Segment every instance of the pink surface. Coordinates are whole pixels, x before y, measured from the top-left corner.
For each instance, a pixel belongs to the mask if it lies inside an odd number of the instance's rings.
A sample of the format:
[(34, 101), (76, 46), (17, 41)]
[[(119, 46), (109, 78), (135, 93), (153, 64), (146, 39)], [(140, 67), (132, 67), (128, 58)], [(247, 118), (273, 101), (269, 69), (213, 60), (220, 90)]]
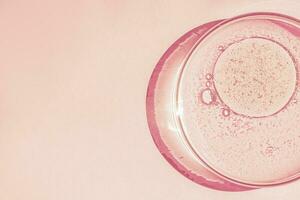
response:
[[(264, 1), (252, 0), (226, 0), (222, 1), (194, 0), (187, 1), (171, 0), (163, 1), (129, 0), (125, 1), (89, 0), (72, 1), (68, 0), (26, 0), (1, 0), (0, 5), (0, 52), (0, 89), (1, 93), (0, 106), (1, 119), (0, 124), (1, 137), (0, 144), (0, 200), (92, 200), (97, 199), (120, 200), (200, 200), (262, 200), (266, 199), (279, 200), (298, 200), (300, 193), (300, 183), (296, 182), (279, 187), (255, 190), (239, 193), (220, 192), (202, 187), (187, 179), (171, 168), (158, 151), (153, 142), (148, 128), (145, 110), (145, 97), (149, 78), (156, 63), (168, 47), (185, 32), (209, 21), (226, 18), (248, 12), (281, 8), (288, 6), (290, 1), (274, 5), (274, 1), (268, 4)], [(292, 14), (299, 14), (299, 9), (294, 5)], [(261, 1), (264, 5), (253, 5)]]

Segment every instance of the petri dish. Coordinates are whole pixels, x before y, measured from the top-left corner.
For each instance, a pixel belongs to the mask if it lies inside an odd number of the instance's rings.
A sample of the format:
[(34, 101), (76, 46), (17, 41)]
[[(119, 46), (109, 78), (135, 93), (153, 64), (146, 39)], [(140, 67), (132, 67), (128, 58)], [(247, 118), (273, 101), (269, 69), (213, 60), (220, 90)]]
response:
[(156, 145), (161, 153), (171, 165), (186, 177), (201, 185), (214, 189), (226, 191), (241, 191), (267, 187), (271, 187), (297, 180), (300, 174), (300, 128), (299, 79), (300, 43), (300, 21), (295, 18), (277, 13), (267, 12), (263, 13), (250, 13), (231, 18), (214, 21), (200, 26), (190, 31), (177, 40), (163, 55), (156, 66), (149, 81), (146, 100), (146, 106), (148, 123), (151, 134)]

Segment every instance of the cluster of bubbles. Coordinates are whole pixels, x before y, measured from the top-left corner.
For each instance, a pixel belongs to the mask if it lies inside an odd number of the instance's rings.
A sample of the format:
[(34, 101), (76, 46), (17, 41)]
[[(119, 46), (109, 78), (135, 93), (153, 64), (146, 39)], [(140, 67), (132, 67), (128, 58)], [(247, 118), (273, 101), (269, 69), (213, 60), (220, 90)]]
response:
[[(216, 98), (217, 100), (216, 95), (211, 88), (213, 84), (212, 83), (213, 79), (213, 75), (211, 73), (207, 73), (205, 76), (206, 80), (205, 87), (206, 85), (206, 88), (202, 90), (200, 95), (201, 101), (203, 104), (208, 106), (211, 105), (217, 105)], [(230, 115), (230, 109), (225, 107), (223, 108), (222, 109), (222, 115), (226, 117)]]

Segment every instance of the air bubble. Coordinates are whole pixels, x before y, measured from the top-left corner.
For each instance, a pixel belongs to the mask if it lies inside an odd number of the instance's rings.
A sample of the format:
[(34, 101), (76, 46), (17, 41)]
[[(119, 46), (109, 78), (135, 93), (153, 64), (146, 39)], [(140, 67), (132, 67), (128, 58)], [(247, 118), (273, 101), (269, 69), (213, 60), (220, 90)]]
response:
[(209, 105), (213, 103), (215, 98), (214, 95), (211, 90), (207, 88), (208, 89), (204, 89), (201, 93), (200, 97), (202, 102), (203, 103), (207, 105)]
[(211, 82), (207, 81), (206, 83), (206, 87), (211, 87)]
[(228, 108), (224, 108), (222, 111), (223, 116), (228, 117), (230, 114), (230, 110)]
[(207, 75), (205, 76), (207, 80), (211, 80), (212, 78), (212, 74), (208, 73), (209, 74), (205, 74)]
[(224, 49), (224, 46), (220, 45), (219, 47), (218, 45), (218, 50), (220, 51), (224, 51), (225, 47)]

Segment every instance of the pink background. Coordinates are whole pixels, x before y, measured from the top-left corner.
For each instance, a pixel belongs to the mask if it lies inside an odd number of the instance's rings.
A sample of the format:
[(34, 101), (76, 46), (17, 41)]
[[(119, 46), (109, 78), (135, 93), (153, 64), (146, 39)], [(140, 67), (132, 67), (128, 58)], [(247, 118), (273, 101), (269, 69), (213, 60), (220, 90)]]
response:
[(274, 1), (234, 0), (191, 0), (187, 1), (171, 0), (158, 1), (134, 0), (47, 0), (1, 0), (0, 5), (0, 111), (1, 115), (0, 126), (0, 200), (88, 200), (92, 199), (161, 200), (205, 200), (276, 199), (285, 200), (300, 199), (300, 181), (279, 187), (239, 193), (230, 193), (214, 191), (195, 184), (174, 170), (160, 155), (153, 142), (147, 127), (145, 111), (145, 98), (148, 80), (156, 63), (167, 48), (178, 38), (186, 32), (202, 23), (251, 11), (281, 11), (292, 15), (300, 11), (286, 1), (274, 5)]

